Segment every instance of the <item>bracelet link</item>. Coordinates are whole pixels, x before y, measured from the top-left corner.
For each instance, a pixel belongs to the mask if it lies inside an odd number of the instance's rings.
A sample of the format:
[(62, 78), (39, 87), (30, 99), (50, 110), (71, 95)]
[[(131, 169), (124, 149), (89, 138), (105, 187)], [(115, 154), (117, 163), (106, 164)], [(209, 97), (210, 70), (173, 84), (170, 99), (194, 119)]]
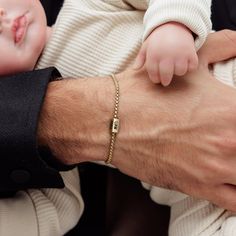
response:
[(114, 133), (118, 133), (119, 131), (119, 119), (117, 118), (113, 118), (112, 123), (112, 127), (111, 132)]
[(113, 73), (111, 76), (111, 77), (113, 80), (115, 87), (116, 91), (115, 98), (115, 105), (113, 117), (111, 123), (111, 135), (109, 151), (108, 156), (105, 161), (106, 164), (110, 164), (112, 161), (112, 160), (114, 149), (116, 137), (117, 133), (118, 135), (120, 125), (120, 121), (118, 117), (119, 99), (120, 94), (119, 89), (119, 84), (117, 79)]

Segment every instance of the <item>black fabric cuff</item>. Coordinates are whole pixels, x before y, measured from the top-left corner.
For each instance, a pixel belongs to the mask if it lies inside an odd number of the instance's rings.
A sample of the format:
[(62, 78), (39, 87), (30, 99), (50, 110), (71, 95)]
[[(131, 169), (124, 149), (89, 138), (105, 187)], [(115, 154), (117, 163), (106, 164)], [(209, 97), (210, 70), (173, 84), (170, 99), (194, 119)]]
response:
[(48, 165), (45, 158), (40, 158), (37, 147), (36, 136), (38, 120), (40, 111), (49, 81), (55, 79), (56, 77), (60, 77), (60, 73), (54, 68), (46, 68), (48, 69), (38, 70), (0, 78), (0, 163), (0, 191), (5, 191), (18, 190), (32, 188), (57, 188), (64, 187), (63, 181), (58, 171)]

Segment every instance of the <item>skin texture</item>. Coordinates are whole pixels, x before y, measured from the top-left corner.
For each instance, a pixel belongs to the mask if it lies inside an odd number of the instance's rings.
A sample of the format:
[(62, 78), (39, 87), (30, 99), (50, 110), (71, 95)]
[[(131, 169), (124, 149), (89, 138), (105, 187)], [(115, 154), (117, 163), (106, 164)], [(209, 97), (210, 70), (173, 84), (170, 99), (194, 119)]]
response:
[[(39, 56), (45, 45), (48, 36), (45, 13), (39, 0), (25, 0), (20, 2), (20, 5), (18, 0), (0, 0), (0, 56), (5, 59), (0, 61), (0, 74), (4, 75), (33, 69), (37, 61)], [(14, 26), (14, 20), (24, 14), (26, 18), (26, 22), (25, 35), (20, 42), (15, 42), (13, 26)]]
[(144, 64), (148, 73), (150, 80), (155, 83), (160, 83), (164, 86), (168, 86), (170, 83), (174, 75), (181, 76), (197, 68), (198, 63), (198, 59), (194, 43), (194, 39), (192, 33), (188, 28), (183, 25), (179, 23), (173, 22), (169, 22), (158, 27), (153, 31), (145, 41), (142, 46), (136, 60), (134, 67), (136, 69), (140, 69)]
[[(151, 184), (181, 191), (193, 196), (206, 199), (226, 209), (236, 211), (236, 161), (235, 157), (236, 147), (236, 91), (214, 79), (207, 68), (209, 64), (229, 58), (236, 55), (236, 32), (223, 31), (211, 35), (199, 54), (199, 65), (197, 70), (184, 76), (180, 79), (175, 81), (167, 88), (156, 85), (147, 79), (148, 75), (145, 70), (128, 70), (118, 75), (121, 91), (120, 110), (121, 128), (117, 137), (112, 164), (123, 172)], [(104, 161), (107, 156), (110, 138), (109, 126), (114, 106), (114, 96), (115, 90), (111, 78), (90, 78), (78, 80), (64, 80), (50, 83), (48, 89), (41, 115), (38, 130), (38, 141), (40, 145), (48, 145), (60, 161), (68, 164), (79, 163), (85, 161)]]

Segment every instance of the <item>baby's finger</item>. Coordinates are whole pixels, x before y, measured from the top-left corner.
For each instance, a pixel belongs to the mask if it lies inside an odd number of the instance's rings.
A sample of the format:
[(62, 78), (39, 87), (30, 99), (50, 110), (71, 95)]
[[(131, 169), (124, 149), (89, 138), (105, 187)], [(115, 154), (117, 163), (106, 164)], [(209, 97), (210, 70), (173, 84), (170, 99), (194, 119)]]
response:
[(153, 83), (160, 83), (159, 72), (159, 68), (158, 64), (153, 62), (154, 61), (150, 61), (147, 59), (146, 65), (146, 69), (150, 79)]
[(142, 68), (145, 63), (146, 59), (146, 55), (147, 45), (148, 44), (144, 43), (141, 48), (134, 62), (133, 67), (134, 70), (138, 70), (138, 69)]
[(147, 51), (146, 61), (145, 64), (146, 70), (149, 76), (150, 80), (154, 83), (160, 83), (159, 72), (159, 61), (157, 55), (153, 52), (155, 51), (150, 51), (150, 48), (148, 48)]
[(199, 56), (195, 55), (193, 56), (189, 59), (188, 66), (188, 71), (190, 72), (196, 70), (198, 66), (198, 57)]
[(159, 67), (159, 72), (160, 80), (163, 86), (168, 86), (170, 83), (172, 79), (174, 72), (174, 64), (172, 60), (164, 60), (160, 62)]
[(175, 65), (174, 74), (178, 76), (182, 76), (186, 73), (188, 68), (188, 64), (187, 60), (183, 59), (181, 60), (177, 60), (175, 63)]

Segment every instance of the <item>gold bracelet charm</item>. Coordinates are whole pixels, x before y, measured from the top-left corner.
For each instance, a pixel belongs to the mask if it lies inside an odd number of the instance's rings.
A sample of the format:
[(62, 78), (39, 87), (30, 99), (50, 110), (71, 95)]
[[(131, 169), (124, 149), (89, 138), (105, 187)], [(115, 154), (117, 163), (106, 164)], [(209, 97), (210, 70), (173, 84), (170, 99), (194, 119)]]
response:
[(112, 160), (114, 149), (115, 144), (116, 136), (119, 131), (119, 127), (120, 123), (118, 116), (119, 101), (120, 93), (119, 88), (119, 84), (117, 79), (115, 75), (113, 74), (112, 73), (111, 77), (113, 80), (115, 87), (116, 91), (115, 98), (115, 105), (113, 118), (111, 122), (111, 135), (110, 144), (109, 153), (107, 158), (105, 161), (106, 164), (110, 164)]

